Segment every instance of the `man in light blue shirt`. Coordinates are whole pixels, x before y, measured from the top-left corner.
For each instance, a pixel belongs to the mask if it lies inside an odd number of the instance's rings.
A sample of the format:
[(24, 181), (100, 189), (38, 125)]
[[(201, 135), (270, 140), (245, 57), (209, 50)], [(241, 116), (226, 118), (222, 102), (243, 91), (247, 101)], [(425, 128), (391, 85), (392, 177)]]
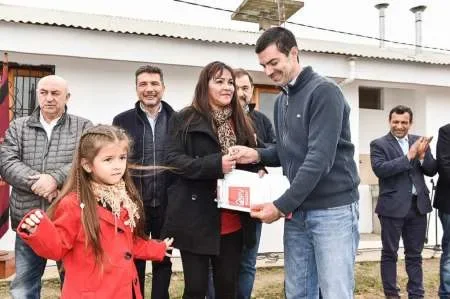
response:
[(421, 251), (423, 250), (427, 225), (426, 214), (432, 210), (429, 195), (429, 191), (424, 182), (424, 175), (433, 176), (437, 173), (437, 164), (430, 151), (429, 146), (430, 138), (408, 134), (413, 118), (412, 110), (408, 107), (399, 105), (390, 110), (389, 118), (390, 132), (386, 135), (371, 142), (370, 149), (372, 168), (379, 179), (379, 187), (380, 193), (375, 212), (379, 215), (381, 226), (382, 251), (381, 264), (381, 275), (386, 298), (399, 298), (400, 289), (397, 285), (396, 264), (400, 238), (402, 236), (405, 249), (406, 270), (408, 275), (407, 291), (409, 298), (424, 298), (424, 294)]

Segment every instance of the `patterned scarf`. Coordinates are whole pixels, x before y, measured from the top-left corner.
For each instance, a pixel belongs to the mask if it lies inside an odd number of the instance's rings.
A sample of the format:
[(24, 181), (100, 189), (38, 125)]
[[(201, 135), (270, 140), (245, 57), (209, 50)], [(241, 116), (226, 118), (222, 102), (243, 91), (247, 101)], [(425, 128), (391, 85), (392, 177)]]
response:
[(129, 196), (125, 186), (125, 182), (122, 180), (115, 185), (109, 185), (99, 184), (93, 181), (91, 182), (94, 195), (98, 202), (105, 208), (110, 209), (113, 214), (116, 218), (120, 217), (121, 208), (125, 209), (128, 213), (129, 219), (124, 222), (124, 224), (129, 226), (133, 230), (136, 226), (136, 220), (140, 218), (138, 211), (138, 206), (132, 200)]
[(228, 154), (228, 148), (235, 145), (237, 141), (235, 133), (232, 126), (232, 119), (231, 121), (232, 109), (229, 105), (220, 110), (216, 110), (212, 111), (212, 117), (215, 125), (217, 129), (218, 137), (220, 144), (223, 155)]

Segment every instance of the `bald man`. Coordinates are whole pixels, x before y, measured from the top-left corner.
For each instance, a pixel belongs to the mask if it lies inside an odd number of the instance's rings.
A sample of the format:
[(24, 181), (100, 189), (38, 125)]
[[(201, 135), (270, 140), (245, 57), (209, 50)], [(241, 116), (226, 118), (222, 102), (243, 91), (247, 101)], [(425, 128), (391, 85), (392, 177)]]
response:
[[(10, 199), (10, 207), (12, 230), (16, 229), (19, 222), (25, 214), (36, 208), (46, 210), (52, 201), (58, 195), (58, 191), (65, 181), (71, 166), (72, 157), (79, 139), (83, 131), (92, 125), (91, 121), (67, 113), (67, 103), (70, 97), (69, 88), (66, 80), (58, 76), (52, 75), (40, 79), (37, 88), (37, 95), (39, 106), (28, 116), (19, 118), (12, 121), (6, 133), (4, 143), (0, 145), (0, 175), (12, 188)], [(16, 275), (11, 284), (10, 293), (13, 298), (40, 298), (41, 278), (45, 268), (46, 260), (36, 255), (20, 238), (16, 236), (15, 249)]]

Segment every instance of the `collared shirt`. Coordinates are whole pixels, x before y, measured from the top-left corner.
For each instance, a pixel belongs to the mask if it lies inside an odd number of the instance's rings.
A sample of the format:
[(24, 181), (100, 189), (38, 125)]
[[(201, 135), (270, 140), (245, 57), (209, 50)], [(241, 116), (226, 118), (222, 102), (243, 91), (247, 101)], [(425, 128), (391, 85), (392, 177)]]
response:
[(288, 84), (288, 86), (292, 86), (295, 85), (297, 79), (301, 72), (301, 70)]
[(397, 138), (399, 137), (394, 136), (402, 149), (403, 153), (406, 155), (408, 153), (409, 149), (409, 140), (407, 134), (406, 136), (402, 138)]
[(141, 109), (146, 115), (152, 129), (153, 134), (153, 140), (154, 142), (155, 134), (155, 127), (157, 118), (162, 109), (162, 105), (160, 102), (159, 107), (159, 108), (155, 116), (153, 118), (152, 116), (145, 108), (141, 102), (140, 103), (140, 107)]
[(302, 72), (304, 70), (301, 70), (289, 83), (284, 86), (282, 86), (282, 91), (283, 89), (286, 94), (290, 93), (289, 92), (289, 87), (290, 87), (294, 86), (298, 78)]
[[(402, 138), (397, 138), (399, 137), (394, 136), (402, 149), (404, 155), (408, 155), (407, 154), (409, 150), (409, 140), (407, 134), (406, 136)], [(415, 187), (413, 183), (412, 186), (412, 193), (413, 195), (417, 195), (417, 192)], [(423, 162), (423, 160), (420, 160), (420, 164), (424, 163)]]
[(48, 140), (50, 140), (53, 128), (55, 127), (58, 121), (61, 117), (61, 116), (53, 120), (48, 123), (44, 118), (41, 112), (40, 114), (40, 122), (42, 125), (47, 135)]

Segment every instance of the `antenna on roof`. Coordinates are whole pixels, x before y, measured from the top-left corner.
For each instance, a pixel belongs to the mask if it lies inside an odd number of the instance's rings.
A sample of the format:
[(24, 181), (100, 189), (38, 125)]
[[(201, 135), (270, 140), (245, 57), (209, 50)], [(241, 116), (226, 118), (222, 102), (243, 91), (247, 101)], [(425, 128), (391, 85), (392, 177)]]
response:
[(244, 0), (231, 17), (232, 20), (259, 23), (259, 30), (265, 30), (273, 26), (279, 26), (283, 24), (294, 14), (304, 6), (304, 2), (296, 0)]
[(278, 11), (278, 16), (279, 25), (283, 24), (285, 21), (285, 11), (284, 0), (275, 0), (277, 1)]

